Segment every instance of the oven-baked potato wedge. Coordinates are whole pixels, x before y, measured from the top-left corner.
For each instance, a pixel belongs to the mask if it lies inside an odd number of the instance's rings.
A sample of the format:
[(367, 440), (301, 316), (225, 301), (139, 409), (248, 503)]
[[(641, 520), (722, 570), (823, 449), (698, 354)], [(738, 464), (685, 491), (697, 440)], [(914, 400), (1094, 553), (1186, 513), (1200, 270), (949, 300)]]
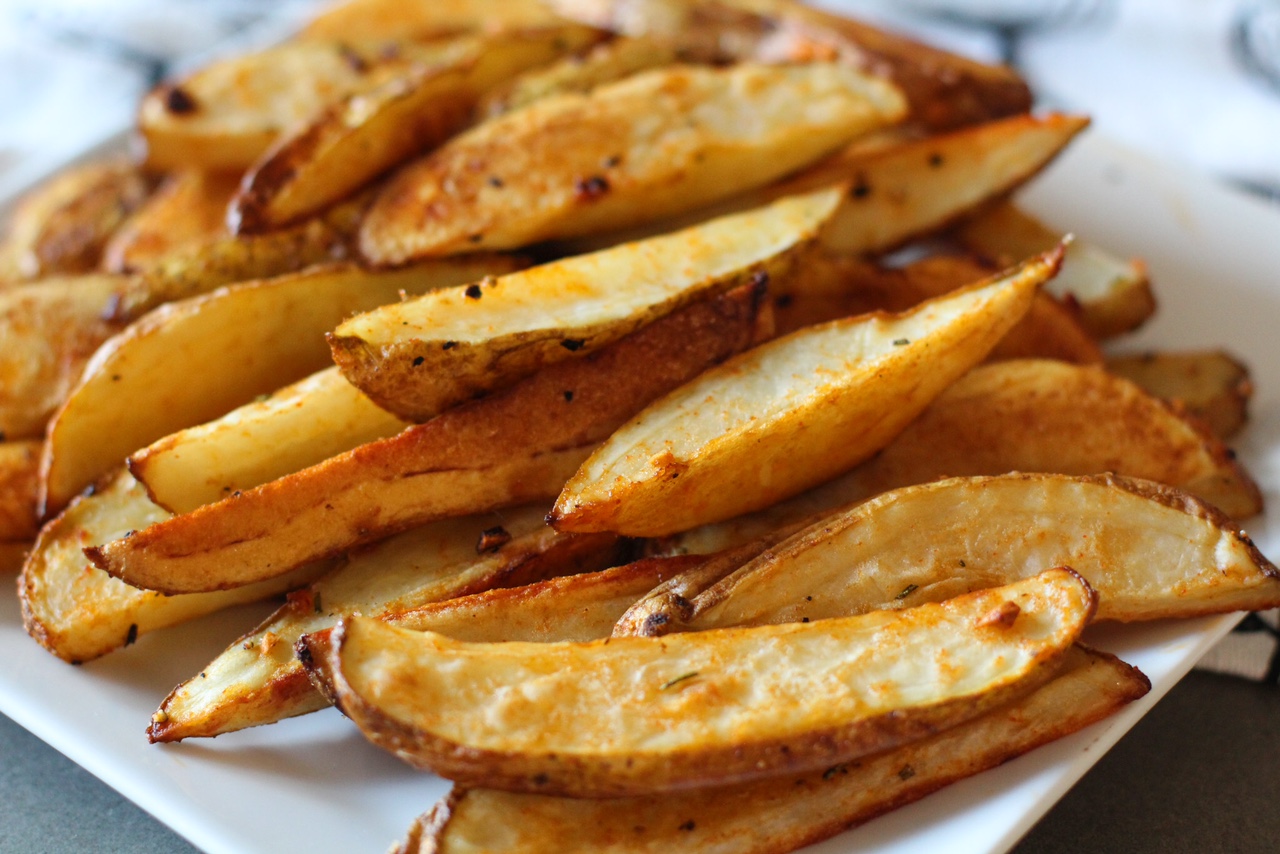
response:
[(287, 132), (250, 169), (228, 211), (229, 223), (238, 234), (266, 231), (299, 221), (328, 207), (409, 158), (438, 146), (469, 123), (480, 96), (522, 71), (550, 62), (567, 52), (582, 49), (601, 36), (598, 32), (577, 26), (567, 26), (498, 34), (484, 39), (460, 40), (437, 62), (416, 65), (376, 87), (349, 95), (326, 107), (300, 129)]
[(839, 65), (819, 64), (772, 67), (746, 64), (724, 68), (679, 65), (647, 71), (583, 94), (568, 93), (536, 101), (525, 108), (481, 124), (395, 174), (373, 202), (361, 226), (360, 251), (365, 258), (378, 264), (396, 264), (418, 257), (520, 247), (547, 240), (603, 232), (656, 221), (706, 206), (744, 188), (765, 185), (834, 151), (859, 135), (899, 120), (904, 103), (892, 86)]
[(99, 274), (50, 278), (0, 289), (0, 435), (11, 440), (35, 438), (43, 434), (47, 421), (75, 385), (83, 368), (98, 347), (123, 326), (109, 318), (110, 308), (121, 288), (129, 281), (126, 277)]
[[(1078, 311), (1081, 323), (1095, 339), (1105, 340), (1135, 329), (1152, 316), (1156, 307), (1145, 264), (1137, 259), (1123, 260), (1090, 243), (1076, 239), (1068, 247), (1062, 271), (1048, 288), (1050, 293), (1069, 302)], [(1009, 202), (992, 206), (960, 226), (955, 234), (963, 244), (998, 265), (1005, 265), (1058, 244), (1063, 237)]]
[(1196, 351), (1192, 352), (1150, 352), (1134, 355), (1115, 356), (1107, 360), (1107, 370), (1127, 379), (1208, 425), (1214, 434), (1225, 440), (1231, 438), (1244, 426), (1248, 416), (1248, 405), (1254, 391), (1248, 368), (1224, 351)]
[(1013, 581), (1059, 565), (1070, 564), (1099, 593), (1098, 619), (1128, 622), (1280, 607), (1280, 573), (1227, 516), (1187, 494), (1163, 485), (1109, 475), (1073, 477), (1062, 475), (1016, 473), (994, 477), (957, 478), (894, 490), (824, 518), (694, 597), (687, 607), (656, 626), (653, 633), (788, 622), (907, 607)]
[(1030, 694), (968, 722), (864, 760), (801, 775), (796, 774), (735, 786), (616, 800), (574, 799), (459, 787), (415, 822), (396, 854), (476, 854), (486, 851), (532, 854), (579, 849), (608, 854), (663, 854), (667, 852), (775, 854), (818, 842), (927, 795), (951, 783), (996, 766), (1103, 719), (1147, 693), (1151, 685), (1142, 673), (1112, 656), (1075, 646), (1057, 676)]
[(27, 541), (34, 539), (38, 528), (37, 498), (39, 476), (40, 442), (36, 440), (18, 440), (14, 441), (0, 441), (0, 542)]
[(508, 389), (451, 410), (429, 422), (345, 453), (323, 463), (89, 550), (97, 564), (137, 584), (178, 592), (239, 585), (433, 520), (552, 498), (595, 446), (644, 405), (756, 341), (762, 330), (761, 297), (754, 286), (743, 287), (715, 299), (686, 307), (585, 358), (560, 362)]
[(404, 40), (425, 41), (476, 31), (515, 29), (564, 23), (564, 19), (556, 16), (539, 0), (502, 0), (501, 4), (486, 0), (345, 0), (320, 13), (303, 27), (297, 38), (329, 42), (345, 40), (369, 41)]
[(149, 501), (141, 487), (125, 470), (104, 478), (97, 492), (76, 499), (67, 509), (43, 528), (23, 568), (18, 585), (25, 629), (35, 640), (59, 658), (74, 663), (87, 661), (128, 645), (147, 633), (234, 605), (266, 598), (304, 584), (324, 568), (312, 565), (264, 582), (228, 591), (171, 597), (133, 588), (94, 568), (81, 551), (85, 545), (108, 540), (168, 517), (167, 513)]
[(174, 513), (184, 513), (320, 463), (359, 446), (395, 435), (409, 425), (374, 404), (331, 367), (275, 392), (263, 396), (211, 421), (171, 433), (130, 455), (126, 465), (145, 487), (154, 502)]
[(581, 797), (618, 797), (732, 783), (824, 768), (886, 749), (960, 723), (1024, 694), (1051, 678), (1094, 610), (1096, 596), (1074, 571), (1060, 568), (1009, 586), (907, 610), (816, 622), (579, 643), (471, 644), (428, 632), (408, 632), (360, 616), (347, 619), (336, 629), (326, 666), (339, 708), (374, 742), (404, 759), (464, 785)]
[(343, 559), (335, 569), (291, 596), (281, 608), (225, 650), (195, 676), (175, 688), (162, 703), (147, 733), (153, 742), (215, 736), (226, 732), (267, 724), (324, 707), (328, 702), (312, 688), (302, 664), (294, 657), (293, 646), (305, 633), (327, 629), (352, 612), (377, 617), (497, 587), (525, 584), (548, 576), (599, 568), (616, 556), (616, 537), (558, 534), (544, 525), (545, 504), (502, 512), (440, 521), (398, 535)]
[(133, 452), (174, 431), (203, 423), (330, 364), (324, 334), (349, 314), (399, 299), (401, 292), (417, 294), (513, 268), (509, 259), (479, 257), (421, 264), (394, 271), (371, 272), (344, 264), (238, 285), (160, 307), (119, 334), (97, 352), (55, 416), (49, 430), (43, 469), (42, 503), (47, 513), (56, 512), (80, 491)]
[(329, 337), (334, 360), (348, 379), (381, 406), (407, 420), (424, 421), (449, 406), (502, 387), (557, 361), (582, 357), (685, 305), (753, 281), (763, 284), (786, 275), (823, 226), (838, 202), (839, 189), (828, 189), (780, 200), (763, 208), (721, 218), (675, 233), (545, 264), (502, 277), (435, 292), (358, 315), (340, 324)]
[(750, 350), (709, 371), (644, 410), (593, 453), (565, 487), (549, 519), (562, 530), (609, 530), (633, 536), (661, 536), (758, 510), (799, 493), (859, 464), (890, 443), (939, 393), (983, 358), (1026, 312), (1042, 282), (1052, 275), (1061, 257), (1060, 251), (1034, 259), (1003, 275), (895, 315), (875, 313), (803, 329)]

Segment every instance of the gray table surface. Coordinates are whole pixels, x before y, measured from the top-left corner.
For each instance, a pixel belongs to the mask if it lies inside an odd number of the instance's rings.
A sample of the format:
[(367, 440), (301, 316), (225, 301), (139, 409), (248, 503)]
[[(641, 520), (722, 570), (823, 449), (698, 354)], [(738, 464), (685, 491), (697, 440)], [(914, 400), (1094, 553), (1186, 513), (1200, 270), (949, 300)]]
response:
[[(1124, 852), (1162, 854), (1280, 852), (1280, 689), (1197, 671), (1172, 690), (1056, 807), (1016, 849), (1017, 854)], [(0, 716), (0, 852), (11, 854), (56, 854), (60, 852), (129, 852), (151, 854), (195, 851), (185, 841), (7, 718)]]

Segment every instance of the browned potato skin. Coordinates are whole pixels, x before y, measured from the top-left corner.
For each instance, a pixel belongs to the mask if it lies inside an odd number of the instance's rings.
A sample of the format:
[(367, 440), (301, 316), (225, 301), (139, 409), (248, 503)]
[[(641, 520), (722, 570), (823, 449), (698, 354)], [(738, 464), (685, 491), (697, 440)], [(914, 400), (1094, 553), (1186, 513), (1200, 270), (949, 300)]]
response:
[(33, 540), (38, 531), (36, 505), (41, 442), (33, 440), (23, 441), (0, 441), (0, 542)]
[(16, 573), (20, 571), (33, 544), (29, 541), (13, 541), (11, 542), (0, 542), (0, 574)]
[(131, 584), (167, 591), (220, 589), (275, 575), (320, 556), (329, 555), (430, 520), (553, 497), (595, 446), (648, 402), (691, 379), (702, 370), (749, 346), (760, 334), (762, 292), (750, 287), (687, 307), (590, 356), (557, 364), (511, 388), (455, 409), (395, 437), (366, 445), (312, 468), (137, 532), (132, 536), (88, 551), (96, 564)]
[(209, 172), (187, 168), (170, 173), (151, 196), (123, 223), (105, 247), (101, 267), (106, 271), (119, 273), (144, 271), (182, 247), (202, 243), (226, 234), (226, 210), (239, 182), (239, 172)]
[(1162, 353), (1154, 352), (1131, 356), (1117, 356), (1106, 361), (1108, 370), (1137, 384), (1150, 393), (1167, 401), (1178, 410), (1202, 422), (1217, 436), (1225, 440), (1235, 436), (1248, 419), (1248, 405), (1254, 391), (1248, 368), (1232, 356), (1222, 351), (1203, 351), (1182, 353)]
[(565, 22), (538, 0), (504, 0), (500, 4), (488, 0), (348, 0), (335, 3), (311, 20), (299, 34), (299, 38), (325, 41), (340, 40), (428, 40), (474, 31), (552, 25)]
[(87, 273), (97, 269), (106, 242), (131, 211), (143, 203), (150, 191), (153, 182), (136, 167), (124, 161), (105, 161), (73, 167), (56, 175), (23, 197), (11, 215), (6, 236), (0, 251), (14, 259), (15, 269), (0, 273), (0, 284), (43, 276)]
[(626, 854), (665, 854), (674, 850), (698, 854), (731, 851), (755, 854), (781, 854), (815, 843), (919, 799), (958, 780), (997, 766), (1019, 755), (1103, 719), (1149, 691), (1150, 683), (1142, 673), (1108, 654), (1075, 647), (1057, 678), (1024, 698), (964, 724), (866, 760), (805, 775), (791, 775), (739, 786), (619, 800), (579, 800), (456, 787), (445, 799), (415, 821), (397, 854), (455, 854), (480, 851), (499, 845), (511, 854), (582, 850)]

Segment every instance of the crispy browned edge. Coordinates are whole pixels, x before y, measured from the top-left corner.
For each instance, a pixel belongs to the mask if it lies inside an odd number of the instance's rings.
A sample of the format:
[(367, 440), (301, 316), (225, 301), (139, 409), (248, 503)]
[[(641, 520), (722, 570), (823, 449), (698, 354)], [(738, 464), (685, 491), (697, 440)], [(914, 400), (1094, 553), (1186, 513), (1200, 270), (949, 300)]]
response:
[[(375, 507), (364, 517), (306, 532), (307, 547), (299, 552), (269, 553), (264, 567), (259, 561), (283, 527), (275, 522), (296, 518), (311, 506), (325, 503), (311, 484), (323, 485), (326, 490), (364, 488), (423, 472), (487, 468), (525, 458), (536, 464), (540, 455), (581, 447), (585, 454), (647, 403), (752, 344), (771, 329), (764, 285), (757, 283), (684, 308), (587, 357), (559, 363), (510, 388), (456, 408), (427, 423), (411, 427), (396, 436), (368, 444), (313, 467), (139, 531), (129, 537), (85, 550), (94, 564), (129, 583), (152, 585), (164, 592), (191, 592), (187, 586), (170, 583), (150, 565), (144, 581), (137, 581), (140, 561), (160, 561), (219, 550), (226, 562), (232, 549), (245, 566), (233, 581), (198, 589), (218, 589), (285, 572), (303, 563), (379, 539), (430, 520), (436, 511), (402, 506), (391, 519), (377, 517)], [(529, 493), (511, 497), (514, 504), (555, 496), (563, 482), (530, 485)], [(468, 507), (465, 512), (480, 512), (493, 507)]]
[[(903, 779), (904, 787), (853, 812), (831, 815), (822, 824), (803, 828), (784, 840), (753, 849), (750, 854), (782, 854), (815, 843), (856, 827), (874, 818), (919, 800), (959, 780), (999, 766), (1017, 757), (1104, 719), (1125, 705), (1147, 694), (1151, 687), (1149, 679), (1140, 671), (1110, 654), (1078, 645), (1072, 653), (1079, 666), (1104, 665), (1114, 672), (1117, 684), (1109, 687), (1107, 694), (1096, 706), (1083, 713), (1079, 709), (1063, 710), (1064, 718), (1042, 728), (1021, 727), (1019, 731), (1024, 741), (1013, 740), (994, 745), (987, 752), (971, 757), (960, 770), (937, 777), (919, 776)], [(467, 793), (467, 789), (456, 785), (441, 801), (415, 819), (402, 842), (391, 850), (396, 854), (440, 854), (454, 810)], [(793, 791), (806, 779), (787, 776), (760, 785), (775, 784), (786, 791)], [(1016, 702), (992, 711), (990, 715), (1015, 714), (1022, 702)], [(732, 798), (736, 789), (708, 790), (702, 796)], [(815, 777), (829, 783), (827, 772), (820, 772)], [(626, 801), (619, 801), (620, 813), (626, 814)], [(946, 739), (950, 736), (945, 731), (937, 738)], [(965, 724), (953, 731), (962, 733)]]
[[(780, 775), (819, 769), (922, 739), (1025, 695), (1052, 678), (1071, 647), (1042, 651), (1032, 674), (1018, 684), (1001, 686), (983, 693), (938, 702), (907, 716), (895, 709), (855, 723), (797, 736), (756, 739), (748, 750), (739, 744), (702, 751), (697, 757), (670, 754), (660, 761), (639, 755), (615, 763), (569, 755), (543, 754), (542, 772), (505, 768), (508, 756), (502, 752), (460, 744), (388, 716), (348, 687), (340, 662), (350, 625), (345, 621), (333, 630), (326, 664), (336, 705), (373, 743), (414, 766), (463, 784), (510, 791), (584, 798), (613, 798), (742, 783)], [(1086, 608), (1077, 623), (1077, 635), (1096, 613), (1098, 595), (1071, 567), (1058, 567), (1077, 583)], [(979, 591), (952, 601), (991, 593)]]

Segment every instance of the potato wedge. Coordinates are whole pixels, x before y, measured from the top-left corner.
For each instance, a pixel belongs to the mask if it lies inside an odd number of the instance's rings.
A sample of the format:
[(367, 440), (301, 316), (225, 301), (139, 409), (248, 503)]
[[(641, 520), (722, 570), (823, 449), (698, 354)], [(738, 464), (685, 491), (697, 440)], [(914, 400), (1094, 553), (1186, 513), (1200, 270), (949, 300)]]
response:
[(239, 233), (256, 233), (289, 225), (321, 211), (407, 159), (434, 148), (468, 124), (481, 95), (520, 72), (547, 63), (570, 51), (581, 49), (601, 37), (597, 31), (569, 25), (493, 36), (453, 45), (452, 51), (435, 63), (414, 66), (378, 87), (348, 96), (322, 110), (301, 129), (287, 133), (248, 172), (228, 212), (231, 229)]
[(409, 425), (373, 403), (344, 379), (336, 368), (329, 368), (229, 412), (221, 418), (171, 433), (129, 456), (127, 464), (132, 473), (146, 488), (151, 500), (173, 513), (183, 513), (307, 468), (367, 443), (393, 436)]
[(0, 573), (9, 574), (17, 574), (21, 569), (33, 545), (31, 541), (23, 540), (21, 541), (10, 541), (0, 542)]
[(346, 320), (329, 337), (333, 358), (348, 380), (384, 408), (407, 420), (425, 421), (449, 406), (502, 387), (558, 361), (584, 356), (687, 304), (753, 281), (763, 286), (771, 279), (785, 276), (801, 252), (809, 246), (837, 203), (840, 191), (831, 189), (779, 201), (757, 210), (718, 219), (678, 233), (541, 265), (521, 272), (387, 306)]
[(0, 290), (0, 411), (0, 436), (10, 440), (34, 438), (43, 434), (48, 419), (73, 388), (89, 358), (99, 346), (122, 327), (105, 316), (126, 279), (118, 276), (91, 275), (52, 278)]
[(240, 172), (209, 172), (184, 167), (168, 175), (152, 195), (119, 227), (103, 251), (102, 267), (107, 272), (126, 273), (147, 271), (177, 250), (205, 243), (227, 235), (226, 214), (228, 204), (235, 194), (240, 178)]
[[(1078, 308), (1081, 322), (1091, 335), (1099, 340), (1109, 339), (1137, 328), (1154, 313), (1156, 306), (1145, 264), (1139, 259), (1121, 260), (1098, 247), (1077, 239), (1069, 245), (1061, 273), (1048, 288), (1049, 292)], [(955, 234), (963, 244), (995, 263), (1002, 266), (1046, 249), (1061, 241), (1061, 236), (1012, 204), (1004, 203), (995, 205), (961, 226)]]
[(325, 707), (327, 701), (314, 690), (292, 647), (305, 633), (327, 629), (352, 612), (376, 617), (496, 587), (522, 584), (552, 575), (599, 568), (616, 556), (617, 537), (558, 534), (544, 525), (545, 504), (505, 512), (437, 522), (403, 533), (344, 559), (336, 569), (295, 594), (260, 625), (233, 643), (197, 675), (178, 686), (164, 701), (147, 732), (152, 743), (204, 737), (270, 723)]
[(418, 257), (520, 247), (546, 240), (603, 232), (654, 221), (706, 206), (739, 190), (768, 183), (830, 153), (859, 135), (900, 119), (904, 104), (894, 88), (841, 66), (820, 64), (771, 68), (749, 64), (722, 69), (678, 65), (642, 73), (582, 95), (565, 93), (485, 123), (393, 176), (371, 207), (361, 227), (360, 252), (373, 263), (396, 264)]
[(488, 850), (527, 854), (578, 849), (611, 854), (665, 854), (672, 851), (707, 854), (729, 851), (757, 854), (791, 851), (829, 837), (919, 799), (951, 783), (981, 772), (1105, 718), (1149, 691), (1150, 683), (1142, 673), (1110, 655), (1075, 647), (1056, 678), (1025, 697), (965, 723), (868, 759), (803, 775), (791, 775), (737, 786), (618, 800), (591, 800), (457, 788), (432, 810), (417, 820), (396, 854), (477, 854)]
[[(377, 745), (463, 785), (583, 797), (616, 797), (724, 784), (829, 767), (956, 725), (1019, 696), (1050, 679), (1093, 612), (1095, 595), (1072, 571), (1060, 568), (1018, 584), (904, 611), (801, 624), (580, 643), (469, 644), (432, 633), (407, 632), (360, 616), (345, 620), (336, 631), (327, 665), (339, 707)], [(1015, 615), (1010, 622), (990, 619), (998, 610)]]
[(210, 170), (243, 170), (251, 166), (284, 131), (308, 119), (329, 102), (377, 84), (415, 61), (431, 62), (449, 47), (401, 43), (389, 51), (384, 43), (355, 44), (345, 37), (340, 41), (291, 41), (257, 53), (218, 60), (180, 81), (162, 84), (142, 99), (137, 124), (147, 147), (146, 166), (157, 171), (191, 168)]
[(345, 0), (314, 17), (299, 33), (299, 39), (323, 41), (429, 40), (474, 31), (497, 29), (514, 29), (563, 23), (564, 19), (556, 17), (540, 0), (504, 0), (500, 4), (487, 0)]
[(0, 542), (33, 540), (38, 530), (37, 498), (39, 463), (41, 443), (33, 440), (23, 441), (0, 441)]
[(696, 596), (684, 613), (673, 613), (651, 633), (791, 622), (908, 607), (1014, 581), (1067, 562), (1098, 591), (1098, 620), (1136, 621), (1280, 607), (1280, 572), (1222, 512), (1178, 490), (1158, 484), (1108, 475), (1076, 477), (1041, 474), (1012, 474), (995, 477), (956, 478), (889, 492), (823, 519)]
[(1165, 400), (1206, 424), (1218, 436), (1225, 440), (1234, 436), (1244, 425), (1253, 388), (1248, 369), (1236, 359), (1221, 350), (1177, 353), (1148, 352), (1144, 354), (1114, 357), (1107, 360), (1107, 370), (1135, 383), (1150, 393)]
[(350, 313), (397, 300), (401, 292), (417, 294), (513, 267), (508, 259), (476, 258), (465, 261), (445, 261), (381, 273), (368, 272), (345, 264), (231, 287), (156, 309), (98, 351), (50, 425), (45, 453), (42, 501), (46, 513), (56, 512), (77, 493), (134, 451), (174, 431), (204, 422), (330, 364), (323, 335)]
[(1040, 283), (1052, 275), (1061, 259), (1061, 251), (1032, 260), (1000, 277), (896, 315), (873, 314), (804, 329), (735, 357), (652, 405), (615, 434), (587, 460), (562, 491), (549, 520), (564, 531), (611, 530), (633, 536), (662, 536), (766, 507), (844, 472), (884, 448), (944, 389), (982, 358), (1028, 310)]
[(72, 167), (55, 175), (20, 199), (10, 216), (6, 233), (0, 251), (13, 259), (13, 269), (7, 274), (0, 274), (0, 282), (26, 280), (44, 276), (88, 273), (97, 270), (104, 245), (128, 214), (145, 200), (151, 190), (151, 181), (134, 166), (123, 159), (90, 163)]
[(509, 389), (455, 409), (427, 423), (343, 454), (325, 463), (148, 528), (89, 552), (100, 566), (135, 583), (173, 590), (215, 589), (248, 582), (432, 520), (551, 498), (596, 445), (645, 404), (758, 340), (761, 307), (755, 286), (747, 286), (715, 299), (689, 306), (586, 358), (559, 363)]
[(36, 641), (59, 658), (72, 663), (85, 662), (130, 644), (145, 633), (186, 621), (234, 605), (266, 598), (304, 584), (325, 568), (316, 564), (261, 583), (223, 592), (171, 597), (133, 588), (92, 567), (81, 550), (87, 544), (106, 541), (169, 516), (146, 499), (144, 490), (124, 471), (105, 478), (99, 491), (76, 499), (59, 517), (44, 526), (23, 568), (18, 585), (25, 629)]
[(696, 529), (676, 537), (667, 547), (698, 553), (717, 551), (889, 490), (953, 476), (997, 475), (1017, 471), (1080, 475), (1112, 472), (1128, 477), (1158, 481), (1188, 492), (1241, 520), (1260, 513), (1263, 501), (1257, 485), (1224, 446), (1152, 396), (1096, 367), (1074, 366), (1043, 360), (997, 362), (977, 368), (951, 386), (881, 454), (860, 467), (809, 492), (756, 513)]

